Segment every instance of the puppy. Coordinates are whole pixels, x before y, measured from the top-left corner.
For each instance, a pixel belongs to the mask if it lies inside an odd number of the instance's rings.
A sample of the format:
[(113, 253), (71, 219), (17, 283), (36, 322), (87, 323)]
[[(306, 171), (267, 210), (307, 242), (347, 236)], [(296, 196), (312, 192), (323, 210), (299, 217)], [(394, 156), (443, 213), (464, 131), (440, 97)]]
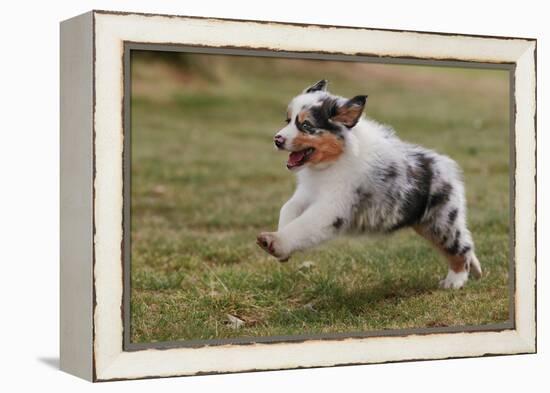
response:
[(459, 289), (466, 283), (470, 272), (476, 279), (482, 275), (481, 266), (474, 252), (474, 244), (466, 223), (466, 209), (463, 183), (458, 165), (450, 158), (419, 146), (407, 143), (395, 136), (393, 130), (372, 120), (361, 117), (368, 97), (361, 95), (348, 99), (330, 94), (327, 90), (327, 81), (321, 80), (293, 99), (287, 109), (286, 126), (275, 135), (274, 142), (278, 149), (290, 151), (286, 167), (297, 175), (297, 187), (294, 194), (281, 208), (277, 232), (263, 232), (257, 238), (258, 245), (281, 261), (285, 261), (295, 252), (313, 247), (344, 232), (379, 233), (390, 233), (402, 228), (410, 227), (433, 244), (447, 259), (449, 266), (448, 274), (440, 283), (440, 287)]

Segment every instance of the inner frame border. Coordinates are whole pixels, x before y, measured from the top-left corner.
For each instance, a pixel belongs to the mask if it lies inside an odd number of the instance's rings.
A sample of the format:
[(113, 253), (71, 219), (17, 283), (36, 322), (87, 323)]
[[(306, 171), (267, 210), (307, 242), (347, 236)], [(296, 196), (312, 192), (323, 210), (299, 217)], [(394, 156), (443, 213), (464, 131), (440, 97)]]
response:
[[(515, 330), (515, 242), (516, 238), (515, 221), (515, 180), (516, 166), (515, 121), (516, 106), (515, 93), (515, 63), (505, 62), (483, 62), (422, 58), (356, 55), (330, 53), (281, 51), (270, 49), (259, 49), (230, 46), (225, 47), (203, 46), (169, 43), (154, 43), (123, 41), (123, 115), (123, 237), (122, 244), (123, 300), (121, 309), (123, 324), (123, 351), (136, 351), (150, 349), (196, 348), (225, 345), (249, 345), (257, 343), (269, 344), (286, 343), (298, 343), (310, 340), (341, 340), (351, 338), (386, 337), (405, 337), (411, 335), (418, 335), (511, 330)], [(480, 325), (468, 325), (444, 327), (377, 330), (363, 332), (287, 335), (283, 336), (249, 337), (221, 339), (181, 340), (144, 343), (131, 343), (131, 92), (131, 54), (132, 50), (149, 51), (176, 52), (238, 56), (262, 57), (357, 62), (396, 65), (416, 65), (442, 67), (488, 69), (504, 70), (509, 72), (509, 163), (510, 167), (509, 184), (509, 268), (508, 273), (509, 299), (509, 318), (506, 322)]]

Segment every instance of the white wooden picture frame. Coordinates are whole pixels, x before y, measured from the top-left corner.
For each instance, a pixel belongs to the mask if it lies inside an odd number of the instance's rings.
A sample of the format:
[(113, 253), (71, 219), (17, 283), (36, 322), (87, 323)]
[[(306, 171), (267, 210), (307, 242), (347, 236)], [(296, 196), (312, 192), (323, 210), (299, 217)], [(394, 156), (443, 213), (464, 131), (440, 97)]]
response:
[[(277, 23), (177, 16), (92, 11), (61, 23), (61, 369), (91, 381), (98, 381), (298, 368), (527, 353), (536, 352), (536, 254), (535, 243), (536, 221), (536, 39), (491, 37), (345, 27)], [(447, 63), (500, 65), (511, 69), (513, 102), (512, 127), (514, 164), (512, 168), (513, 222), (513, 321), (499, 330), (429, 331), (385, 335), (340, 337), (329, 339), (318, 337), (297, 341), (238, 343), (194, 347), (134, 348), (125, 345), (125, 287), (128, 283), (124, 254), (124, 208), (125, 134), (125, 51), (130, 44), (204, 49), (290, 53), (301, 58), (321, 55), (359, 56), (378, 62), (397, 60), (402, 63), (419, 64)]]

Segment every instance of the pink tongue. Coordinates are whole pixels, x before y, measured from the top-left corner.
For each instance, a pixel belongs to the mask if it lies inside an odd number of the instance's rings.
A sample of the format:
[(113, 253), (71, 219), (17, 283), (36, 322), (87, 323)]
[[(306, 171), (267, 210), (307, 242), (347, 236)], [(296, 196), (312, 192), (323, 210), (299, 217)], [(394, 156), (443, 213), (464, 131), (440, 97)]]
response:
[(300, 163), (300, 162), (304, 157), (305, 153), (305, 149), (301, 151), (293, 152), (289, 154), (289, 157), (287, 163), (288, 164), (292, 166), (294, 166)]

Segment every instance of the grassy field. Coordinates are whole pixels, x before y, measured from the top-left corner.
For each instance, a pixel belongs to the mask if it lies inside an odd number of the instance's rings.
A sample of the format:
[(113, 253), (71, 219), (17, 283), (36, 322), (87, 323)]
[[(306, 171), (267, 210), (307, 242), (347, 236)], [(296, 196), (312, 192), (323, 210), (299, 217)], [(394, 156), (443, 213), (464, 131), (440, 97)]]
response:
[[(459, 69), (199, 55), (154, 55), (136, 52), (132, 61), (132, 80), (131, 341), (137, 342), (345, 332), (418, 327), (433, 327), (493, 323), (508, 320), (509, 162), (508, 74), (503, 71)], [(395, 127), (400, 138), (433, 148), (456, 159), (464, 169), (471, 228), (485, 276), (458, 291), (441, 290), (436, 286), (448, 269), (442, 258), (411, 230), (404, 230), (388, 237), (343, 237), (308, 252), (296, 254), (287, 264), (280, 264), (254, 244), (259, 231), (276, 229), (279, 209), (294, 191), (294, 177), (285, 168), (286, 154), (274, 151), (271, 137), (284, 125), (286, 105), (301, 89), (322, 78), (329, 79), (331, 92), (346, 96), (369, 94), (366, 115)], [(244, 322), (231, 322), (229, 316)]]

